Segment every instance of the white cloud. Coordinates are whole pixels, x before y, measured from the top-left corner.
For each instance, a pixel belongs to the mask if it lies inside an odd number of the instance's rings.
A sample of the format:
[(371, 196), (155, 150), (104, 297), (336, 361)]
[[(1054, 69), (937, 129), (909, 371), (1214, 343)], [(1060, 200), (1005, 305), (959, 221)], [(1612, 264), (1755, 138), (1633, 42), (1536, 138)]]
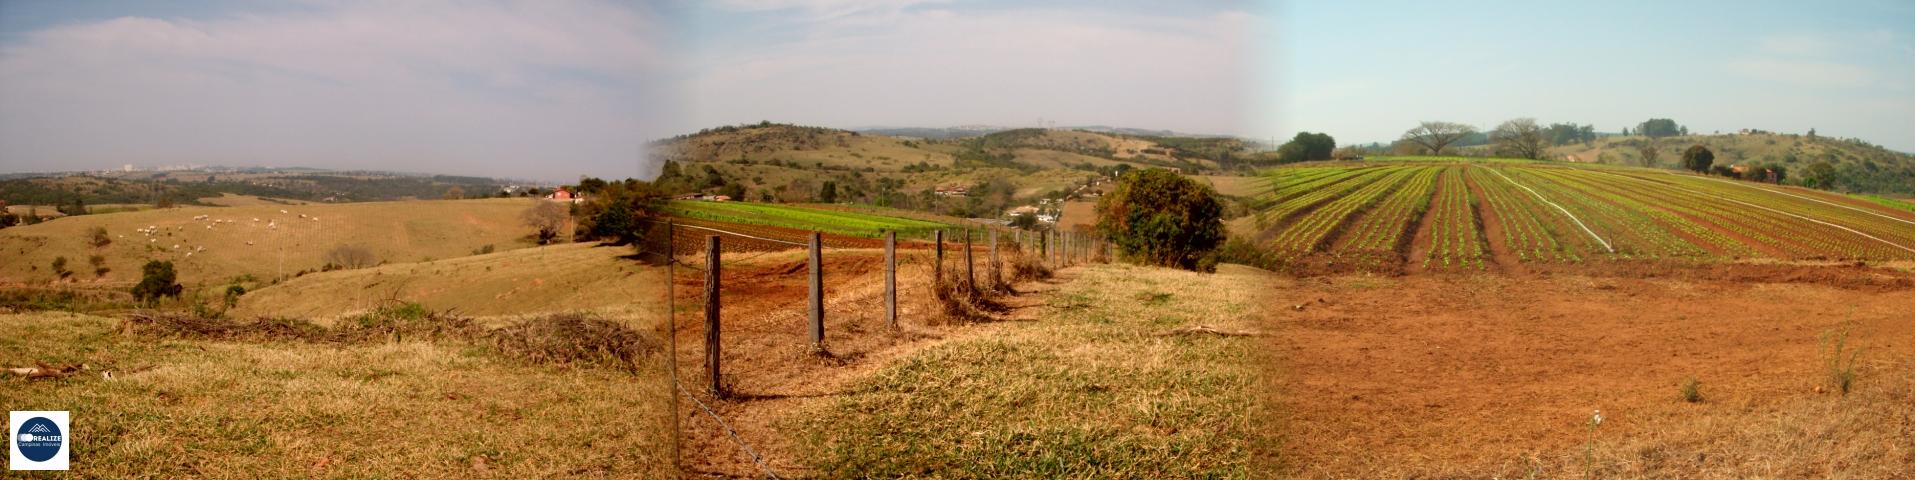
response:
[(646, 110), (668, 106), (647, 104), (666, 96), (643, 91), (676, 62), (664, 48), (666, 23), (644, 11), (611, 3), (533, 2), (468, 3), (346, 2), (318, 4), (315, 10), (270, 14), (225, 14), (200, 18), (122, 18), (61, 26), (26, 34), (0, 49), (0, 156), (41, 169), (187, 161), (241, 164), (291, 164), (566, 178), (578, 172), (557, 172), (550, 166), (571, 164), (588, 173), (611, 174), (637, 158)]

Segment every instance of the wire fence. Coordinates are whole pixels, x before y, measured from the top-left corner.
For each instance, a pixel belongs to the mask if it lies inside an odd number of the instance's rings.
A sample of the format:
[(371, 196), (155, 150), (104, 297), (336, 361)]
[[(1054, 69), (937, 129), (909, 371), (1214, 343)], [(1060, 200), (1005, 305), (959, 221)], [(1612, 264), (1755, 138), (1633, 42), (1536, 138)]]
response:
[[(723, 344), (727, 334), (744, 334), (759, 342), (784, 337), (807, 340), (815, 354), (825, 351), (826, 317), (869, 315), (877, 307), (890, 328), (899, 327), (899, 290), (936, 290), (939, 277), (953, 279), (974, 292), (984, 282), (993, 290), (1004, 288), (1007, 261), (1026, 256), (1050, 269), (1104, 258), (1104, 242), (1088, 235), (1054, 232), (1024, 232), (986, 227), (933, 231), (923, 239), (896, 238), (894, 232), (880, 243), (883, 253), (882, 302), (871, 302), (868, 293), (839, 293), (827, 310), (823, 277), (826, 255), (869, 258), (871, 241), (828, 238), (817, 232), (806, 232), (810, 238), (794, 239), (788, 232), (756, 231), (724, 225), (686, 225), (668, 220), (637, 246), (641, 260), (667, 266), (667, 359), (673, 400), (673, 456), (678, 467), (684, 468), (678, 394), (690, 399), (698, 412), (711, 419), (723, 435), (714, 435), (733, 445), (766, 478), (780, 478), (768, 459), (710, 404), (692, 391), (702, 390), (715, 401), (725, 401), (735, 386), (727, 383)], [(736, 267), (758, 268), (750, 273), (760, 282), (800, 276), (809, 277), (805, 308), (774, 308), (753, 321), (778, 325), (789, 317), (809, 317), (808, 329), (726, 327), (723, 311), (726, 273)], [(684, 373), (678, 366), (678, 268), (705, 277), (704, 292), (694, 302), (703, 313), (706, 368), (697, 383), (703, 388), (686, 389)], [(767, 256), (795, 253), (805, 253), (805, 268), (768, 269), (760, 260)], [(703, 255), (681, 243), (702, 236)], [(725, 251), (721, 245), (732, 240), (747, 244)], [(917, 280), (901, 281), (900, 262), (909, 268), (902, 273)], [(770, 365), (745, 365), (749, 368), (778, 368)], [(846, 290), (849, 285), (833, 284), (833, 290)], [(850, 273), (869, 275), (869, 270)]]

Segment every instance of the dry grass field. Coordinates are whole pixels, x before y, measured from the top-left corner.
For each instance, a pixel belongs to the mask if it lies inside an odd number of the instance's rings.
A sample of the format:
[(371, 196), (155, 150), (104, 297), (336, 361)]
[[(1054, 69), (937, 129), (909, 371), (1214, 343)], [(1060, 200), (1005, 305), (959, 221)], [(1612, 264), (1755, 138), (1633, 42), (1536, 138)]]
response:
[(324, 321), (374, 309), (396, 301), (415, 302), (433, 310), (450, 310), (472, 316), (508, 316), (570, 311), (585, 311), (625, 315), (663, 312), (643, 299), (662, 296), (663, 267), (646, 265), (630, 258), (634, 251), (629, 247), (600, 246), (594, 242), (539, 247), (416, 263), (393, 264), (361, 269), (314, 273), (246, 294), (231, 314), (239, 317), (286, 316)]
[(636, 369), (528, 361), (479, 341), (418, 336), (338, 342), (277, 338), (181, 337), (127, 328), (120, 320), (81, 315), (47, 313), (0, 315), (0, 366), (83, 363), (87, 368), (65, 378), (29, 380), (0, 374), (0, 404), (14, 410), (67, 410), (72, 412), (74, 474), (106, 478), (151, 477), (257, 478), (312, 477), (376, 478), (593, 477), (660, 478), (671, 474), (669, 417), (665, 416), (668, 386), (654, 356), (644, 359)]
[[(0, 230), (0, 250), (9, 260), (0, 264), (0, 283), (42, 285), (57, 281), (50, 266), (56, 257), (65, 257), (73, 273), (63, 284), (122, 287), (138, 280), (141, 266), (148, 260), (172, 260), (184, 285), (220, 284), (245, 274), (264, 282), (324, 266), (323, 254), (341, 245), (365, 246), (381, 262), (404, 263), (469, 255), (489, 244), (499, 251), (529, 246), (522, 239), (532, 233), (518, 218), (534, 199), (486, 199), (480, 200), (385, 202), (293, 206), (270, 204), (235, 207), (189, 207), (73, 217), (43, 223)], [(112, 243), (99, 248), (88, 244), (90, 230), (103, 227)], [(94, 255), (102, 256), (108, 273), (96, 276), (88, 259)]]

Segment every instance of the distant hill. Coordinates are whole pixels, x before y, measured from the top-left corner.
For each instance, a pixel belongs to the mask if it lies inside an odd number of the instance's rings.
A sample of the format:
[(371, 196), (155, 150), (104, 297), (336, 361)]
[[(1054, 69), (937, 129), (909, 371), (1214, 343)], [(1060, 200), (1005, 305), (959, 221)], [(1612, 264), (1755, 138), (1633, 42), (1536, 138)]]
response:
[[(1652, 139), (1640, 135), (1602, 137), (1588, 144), (1575, 143), (1551, 148), (1549, 152), (1552, 157), (1579, 162), (1678, 168), (1682, 151), (1693, 145), (1703, 145), (1713, 151), (1717, 165), (1747, 165), (1780, 166), (1786, 169), (1784, 183), (1809, 186), (1841, 192), (1882, 194), (1903, 197), (1915, 195), (1915, 155), (1894, 151), (1856, 139), (1841, 139), (1793, 134), (1753, 133), (1748, 134), (1694, 135)], [(1659, 156), (1654, 165), (1645, 165), (1639, 149), (1653, 145)], [(1813, 176), (1811, 166), (1820, 162), (1828, 162), (1830, 178), (1818, 179)]]
[[(689, 189), (730, 195), (755, 201), (868, 203), (917, 209), (963, 217), (994, 216), (1001, 207), (1042, 197), (1061, 198), (1077, 187), (1108, 176), (1118, 168), (1172, 167), (1191, 174), (1245, 172), (1264, 159), (1242, 140), (1232, 138), (1137, 135), (1086, 130), (1025, 128), (984, 132), (985, 128), (841, 130), (764, 122), (758, 124), (718, 127), (657, 142), (653, 151), (671, 164), (664, 173)], [(937, 189), (967, 188), (967, 196), (938, 195)], [(828, 185), (832, 198), (823, 198)]]
[(68, 205), (77, 200), (87, 205), (170, 203), (184, 205), (199, 205), (202, 198), (217, 198), (227, 194), (311, 201), (346, 202), (442, 198), (455, 186), (467, 197), (492, 196), (517, 182), (480, 177), (361, 171), (331, 171), (302, 168), (258, 168), (236, 169), (216, 167), (181, 171), (83, 172), (17, 175), (0, 181), (0, 200), (15, 205)]

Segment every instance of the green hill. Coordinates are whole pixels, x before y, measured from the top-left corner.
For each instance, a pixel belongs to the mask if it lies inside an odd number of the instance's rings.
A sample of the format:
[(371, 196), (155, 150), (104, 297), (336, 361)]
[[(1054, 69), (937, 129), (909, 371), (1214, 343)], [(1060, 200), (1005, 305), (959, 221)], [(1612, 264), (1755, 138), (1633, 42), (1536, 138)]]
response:
[[(1784, 183), (1851, 193), (1871, 193), (1902, 197), (1915, 195), (1915, 155), (1890, 150), (1856, 139), (1841, 139), (1792, 134), (1753, 133), (1749, 134), (1693, 135), (1653, 139), (1643, 136), (1613, 136), (1600, 138), (1588, 144), (1575, 143), (1550, 148), (1550, 156), (1572, 161), (1667, 168), (1677, 168), (1682, 151), (1693, 145), (1703, 145), (1714, 152), (1716, 165), (1742, 165), (1779, 166), (1785, 169)], [(1646, 164), (1639, 150), (1652, 145), (1658, 153), (1656, 162)], [(1817, 163), (1826, 163), (1829, 167), (1817, 176)]]

